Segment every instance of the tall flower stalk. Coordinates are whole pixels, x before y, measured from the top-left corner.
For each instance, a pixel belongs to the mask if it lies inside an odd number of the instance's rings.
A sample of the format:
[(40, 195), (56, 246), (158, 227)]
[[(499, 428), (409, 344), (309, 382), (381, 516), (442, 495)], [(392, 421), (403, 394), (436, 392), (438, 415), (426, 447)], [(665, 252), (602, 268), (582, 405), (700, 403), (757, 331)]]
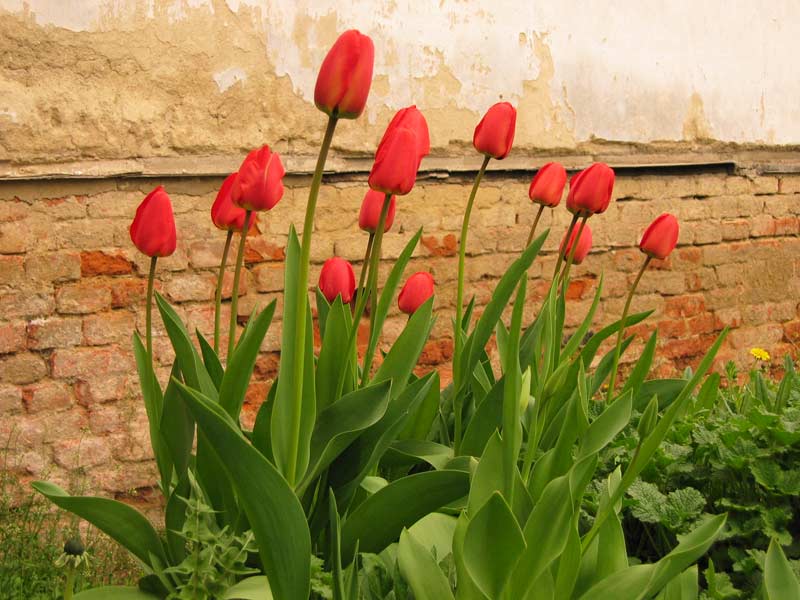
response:
[(233, 230), (228, 230), (218, 273), (217, 282), (215, 293), (214, 333), (214, 351), (219, 354), (220, 338), (221, 304), (223, 283), (225, 270), (233, 236)]
[(229, 333), (227, 357), (229, 362), (233, 354), (236, 342), (236, 328), (238, 317), (238, 310), (239, 288), (241, 272), (243, 266), (247, 232), (249, 228), (252, 211), (246, 210), (243, 229), (240, 235), (240, 237), (235, 266), (231, 302), (231, 310), (229, 326)]

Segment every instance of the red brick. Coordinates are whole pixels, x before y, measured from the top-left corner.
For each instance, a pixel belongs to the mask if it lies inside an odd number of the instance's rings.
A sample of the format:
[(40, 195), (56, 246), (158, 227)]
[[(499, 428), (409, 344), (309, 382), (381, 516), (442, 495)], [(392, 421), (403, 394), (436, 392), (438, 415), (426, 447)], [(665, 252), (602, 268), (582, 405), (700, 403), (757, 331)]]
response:
[(674, 297), (666, 299), (665, 308), (664, 312), (667, 316), (674, 317), (690, 317), (701, 313), (705, 308), (705, 302), (702, 296), (697, 295), (685, 296)]
[(253, 237), (251, 233), (246, 242), (244, 260), (245, 264), (249, 264), (258, 263), (266, 261), (281, 261), (285, 259), (285, 252), (284, 247), (275, 244), (268, 241), (262, 236)]
[(443, 236), (441, 240), (435, 236), (423, 236), (421, 240), (422, 244), (428, 251), (431, 256), (455, 256), (458, 252), (458, 243), (454, 234), (448, 234)]
[(20, 322), (15, 323), (0, 323), (0, 354), (5, 354), (19, 351), (25, 348), (26, 335), (25, 332), (25, 324)]
[(28, 255), (25, 261), (25, 268), (27, 276), (30, 280), (41, 282), (61, 282), (79, 279), (81, 274), (80, 254), (72, 252), (55, 252), (51, 253)]
[(107, 463), (111, 460), (111, 452), (107, 438), (86, 436), (80, 438), (57, 441), (53, 446), (54, 459), (57, 464), (68, 469), (87, 468)]
[(674, 359), (679, 358), (695, 357), (704, 354), (713, 343), (715, 338), (712, 336), (697, 336), (689, 338), (679, 339), (667, 341), (660, 350), (663, 356)]
[(657, 327), (659, 334), (659, 338), (664, 339), (670, 339), (679, 338), (685, 335), (687, 328), (686, 323), (682, 320), (677, 320), (669, 319), (658, 322)]
[(92, 407), (88, 414), (89, 427), (92, 432), (96, 434), (102, 434), (116, 432), (122, 430), (129, 419), (129, 413), (118, 403), (111, 403), (109, 404), (97, 405)]
[(284, 286), (284, 264), (277, 262), (271, 262), (258, 265), (253, 268), (253, 274), (255, 278), (257, 292), (275, 292), (283, 290)]
[(431, 340), (426, 343), (420, 357), (419, 364), (424, 365), (437, 365), (448, 361), (452, 359), (453, 351), (453, 341), (450, 339), (440, 339), (436, 340)]
[(114, 373), (125, 373), (134, 368), (132, 355), (122, 351), (117, 346), (106, 346), (108, 347), (59, 349), (53, 352), (51, 359), (53, 377), (59, 378), (76, 377)]
[(52, 314), (55, 308), (55, 302), (52, 294), (42, 292), (14, 291), (4, 292), (0, 291), (0, 314), (9, 319), (43, 317)]
[(23, 396), (25, 405), (29, 413), (36, 413), (45, 411), (49, 411), (53, 412), (69, 408), (73, 403), (73, 396), (70, 388), (66, 384), (52, 381), (47, 381), (24, 389)]
[(29, 348), (37, 350), (75, 346), (81, 342), (81, 320), (77, 318), (67, 318), (54, 317), (46, 319), (37, 319), (29, 322), (27, 329), (27, 344)]
[(711, 313), (704, 313), (688, 319), (687, 322), (690, 333), (695, 334), (705, 334), (720, 330), (718, 319)]
[(96, 345), (117, 344), (124, 345), (130, 342), (135, 326), (135, 314), (127, 311), (111, 311), (88, 316), (83, 321), (83, 339), (85, 344), (91, 346)]
[(59, 312), (63, 314), (87, 314), (107, 309), (111, 304), (111, 292), (109, 286), (92, 281), (63, 285), (56, 294), (56, 305)]
[(173, 302), (198, 301), (207, 301), (213, 299), (215, 288), (215, 281), (213, 276), (202, 274), (188, 274), (175, 277), (165, 285), (166, 296)]
[(121, 275), (133, 273), (133, 265), (126, 257), (121, 254), (117, 253), (112, 254), (100, 251), (85, 251), (80, 253), (80, 264), (81, 276), (86, 277), (101, 275)]
[(112, 308), (123, 308), (145, 304), (147, 289), (147, 279), (123, 279), (114, 282), (114, 284), (111, 288), (112, 304)]
[(22, 384), (34, 383), (44, 377), (47, 373), (47, 368), (44, 362), (39, 356), (29, 353), (16, 353), (0, 359), (0, 381), (9, 383)]
[(138, 392), (138, 377), (134, 374), (121, 374), (117, 375), (109, 374), (96, 376), (88, 372), (75, 383), (75, 392), (78, 403), (86, 407), (126, 397), (134, 391)]
[(19, 413), (22, 408), (22, 391), (20, 387), (13, 385), (0, 384), (0, 415), (9, 415)]
[(4, 285), (11, 286), (15, 286), (23, 283), (25, 279), (24, 260), (23, 256), (4, 256), (0, 255), (0, 281)]
[(31, 236), (23, 222), (0, 223), (0, 254), (21, 254), (27, 251), (29, 246)]
[(800, 320), (795, 320), (783, 324), (783, 334), (785, 340), (791, 343), (800, 343)]

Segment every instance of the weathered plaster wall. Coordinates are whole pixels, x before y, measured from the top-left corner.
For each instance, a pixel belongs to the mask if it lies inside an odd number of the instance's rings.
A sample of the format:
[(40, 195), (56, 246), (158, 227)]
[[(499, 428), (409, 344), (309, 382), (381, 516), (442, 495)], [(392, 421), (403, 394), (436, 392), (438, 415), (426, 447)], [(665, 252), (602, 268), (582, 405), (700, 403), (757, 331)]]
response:
[(313, 87), (319, 62), (340, 31), (357, 26), (376, 41), (375, 81), (366, 118), (342, 126), (336, 142), (340, 149), (369, 155), (393, 110), (416, 102), (429, 118), (435, 155), (461, 156), (480, 114), (497, 99), (507, 99), (519, 106), (517, 153), (590, 151), (611, 142), (623, 143), (626, 152), (641, 152), (641, 145), (670, 150), (723, 144), (800, 144), (800, 83), (794, 59), (800, 52), (800, 14), (793, 0), (758, 2), (631, 0), (601, 3), (500, 0), (398, 0), (394, 2), (311, 0), (0, 0), (0, 161), (49, 162), (79, 159), (190, 155), (240, 155), (246, 149), (267, 141), (293, 157), (312, 153), (324, 121), (313, 106)]

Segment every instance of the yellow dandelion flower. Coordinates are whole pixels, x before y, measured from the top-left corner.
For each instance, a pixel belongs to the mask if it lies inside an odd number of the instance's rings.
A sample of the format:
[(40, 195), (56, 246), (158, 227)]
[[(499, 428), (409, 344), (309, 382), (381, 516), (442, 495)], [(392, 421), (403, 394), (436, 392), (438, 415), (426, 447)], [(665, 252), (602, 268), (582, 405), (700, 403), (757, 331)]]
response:
[(750, 353), (755, 359), (759, 361), (766, 362), (770, 360), (770, 354), (766, 350), (762, 348), (755, 347), (750, 349)]

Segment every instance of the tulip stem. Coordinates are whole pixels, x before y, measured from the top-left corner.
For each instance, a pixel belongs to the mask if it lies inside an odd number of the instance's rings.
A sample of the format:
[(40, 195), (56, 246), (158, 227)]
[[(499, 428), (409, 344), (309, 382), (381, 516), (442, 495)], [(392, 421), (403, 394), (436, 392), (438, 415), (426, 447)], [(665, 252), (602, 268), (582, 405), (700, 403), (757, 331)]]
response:
[[(374, 240), (374, 233), (370, 232), (362, 265), (357, 291), (357, 297), (359, 297), (366, 293), (364, 286), (366, 281), (366, 277), (369, 269), (370, 258)], [(355, 310), (355, 305), (352, 309)]]
[[(570, 248), (568, 257), (562, 279), (562, 293), (565, 297), (569, 281), (569, 273), (574, 260), (574, 256), (586, 223), (590, 215), (583, 216)], [(569, 238), (567, 238), (567, 243), (569, 246)]]
[[(557, 260), (555, 268), (552, 279), (554, 283), (556, 283), (558, 274), (559, 275), (564, 256), (561, 248), (559, 247)], [(565, 243), (564, 249), (566, 249), (566, 244), (568, 244), (572, 232), (579, 218), (579, 214), (574, 214), (571, 222), (567, 230), (566, 235), (564, 239)]]
[(293, 344), (290, 350), (293, 354), (292, 390), (293, 394), (289, 453), (286, 462), (286, 479), (291, 484), (295, 484), (301, 430), (304, 371), (306, 350), (305, 346), (306, 336), (306, 311), (308, 300), (308, 282), (310, 254), (315, 212), (325, 164), (338, 120), (336, 110), (329, 117), (311, 183), (304, 221), (296, 291), (296, 304), (294, 308), (295, 332)]
[(222, 290), (225, 269), (234, 231), (231, 228), (227, 233), (226, 240), (219, 269), (215, 298), (215, 314), (214, 337), (214, 349), (215, 353), (219, 354), (220, 333), (221, 308)]
[(546, 205), (540, 205), (536, 216), (533, 223), (526, 243), (525, 248), (528, 248), (532, 242), (541, 216)]
[(610, 377), (607, 395), (607, 403), (611, 402), (613, 396), (616, 379), (618, 365), (620, 358), (622, 341), (624, 336), (625, 324), (634, 293), (639, 283), (651, 260), (651, 256), (647, 256), (640, 269), (632, 285), (626, 300), (620, 322), (620, 326), (618, 331), (613, 362)]
[[(373, 331), (376, 324), (377, 300), (377, 290), (378, 278), (381, 256), (382, 239), (391, 201), (391, 194), (386, 194), (383, 204), (376, 231), (371, 256), (368, 281), (369, 295), (371, 299), (370, 326), (370, 331), (368, 347), (364, 357), (361, 386), (365, 385), (369, 378), (375, 346), (377, 342), (377, 335), (373, 336)], [(354, 331), (357, 331), (357, 324), (366, 303), (367, 296), (365, 296), (360, 312), (357, 312), (357, 319), (354, 323)]]
[(149, 271), (147, 293), (146, 316), (146, 351), (152, 366), (154, 362), (153, 358), (152, 343), (152, 309), (154, 290), (154, 283), (157, 260), (157, 256), (151, 257)]
[(247, 232), (249, 231), (252, 212), (251, 210), (246, 210), (243, 227), (240, 237), (239, 245), (236, 260), (231, 300), (231, 309), (228, 344), (227, 363), (229, 364), (235, 348), (235, 337), (238, 312), (239, 282), (243, 263)]
[(453, 372), (454, 429), (454, 452), (458, 456), (461, 441), (462, 431), (461, 415), (462, 403), (459, 399), (459, 390), (461, 382), (461, 368), (460, 361), (462, 349), (462, 324), (464, 285), (466, 249), (469, 224), (472, 209), (480, 183), (483, 177), (491, 157), (490, 155), (485, 155), (483, 162), (476, 176), (472, 187), (463, 218), (459, 246), (457, 289), (456, 309), (454, 339)]

